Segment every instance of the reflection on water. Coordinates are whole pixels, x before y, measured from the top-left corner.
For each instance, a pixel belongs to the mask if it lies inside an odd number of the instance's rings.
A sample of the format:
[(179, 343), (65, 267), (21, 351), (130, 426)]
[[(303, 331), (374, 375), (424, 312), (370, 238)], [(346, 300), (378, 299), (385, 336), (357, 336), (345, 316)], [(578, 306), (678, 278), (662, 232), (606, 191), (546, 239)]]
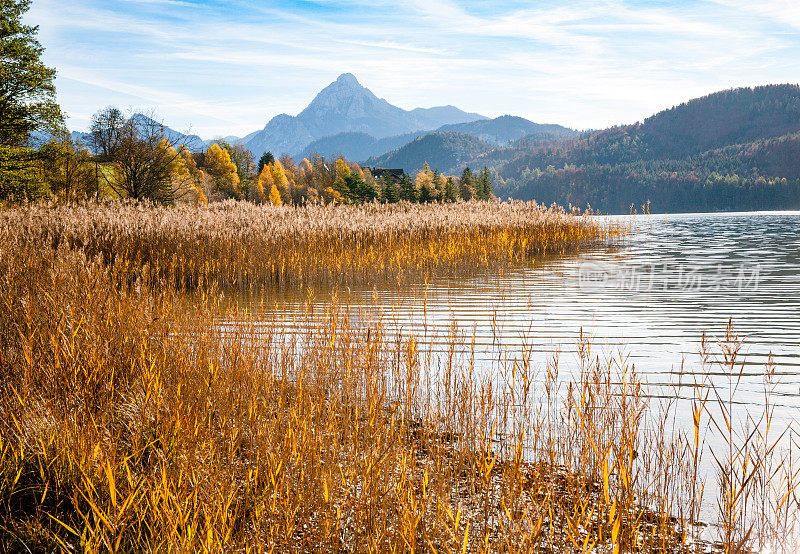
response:
[[(591, 338), (592, 357), (624, 359), (635, 367), (651, 396), (669, 398), (669, 403), (652, 402), (652, 407), (667, 406), (679, 426), (688, 431), (691, 425), (690, 401), (698, 391), (693, 384), (711, 385), (726, 399), (731, 383), (730, 371), (718, 364), (702, 364), (700, 348), (703, 335), (709, 338), (710, 350), (720, 352), (714, 341), (723, 337), (730, 320), (744, 342), (736, 371), (742, 370), (731, 412), (737, 427), (750, 417), (758, 419), (764, 411), (765, 368), (771, 359), (774, 363), (772, 438), (797, 424), (800, 402), (800, 212), (786, 213), (702, 214), (634, 217), (634, 232), (622, 245), (558, 259), (531, 261), (521, 267), (404, 286), (338, 291), (338, 301), (354, 318), (379, 319), (383, 325), (404, 334), (413, 334), (422, 348), (432, 353), (433, 372), (445, 359), (454, 323), (464, 337), (463, 346), (477, 371), (501, 384), (510, 367), (509, 357), (527, 358), (540, 376), (558, 351), (560, 379), (574, 379), (580, 363), (576, 350), (581, 333)], [(250, 308), (266, 320), (295, 314), (297, 326), (307, 322), (300, 291), (251, 302)], [(704, 446), (712, 452), (725, 450), (721, 437), (710, 436)], [(323, 314), (330, 298), (320, 293), (312, 303), (316, 313)], [(713, 517), (715, 492), (707, 481), (707, 517)], [(703, 464), (707, 479), (716, 469), (708, 454)]]
[[(692, 383), (700, 366), (699, 346), (704, 332), (711, 342), (724, 335), (729, 318), (744, 340), (745, 367), (737, 396), (739, 403), (760, 405), (763, 401), (764, 367), (771, 353), (777, 366), (775, 390), (776, 420), (788, 423), (800, 406), (800, 213), (750, 213), (746, 214), (702, 214), (635, 217), (635, 232), (623, 246), (555, 260), (533, 261), (521, 267), (481, 273), (469, 278), (443, 278), (431, 283), (415, 283), (403, 288), (340, 291), (339, 296), (353, 313), (378, 314), (383, 323), (414, 334), (435, 352), (455, 322), (475, 343), (476, 363), (486, 371), (503, 371), (502, 352), (512, 353), (526, 345), (533, 363), (542, 367), (554, 351), (561, 351), (560, 366), (569, 370), (578, 366), (574, 347), (581, 330), (592, 338), (593, 354), (628, 358), (656, 395), (660, 386), (676, 382), (682, 367), (686, 374), (680, 381)], [(285, 296), (276, 310), (289, 313), (299, 308), (299, 299)], [(723, 386), (728, 377), (712, 374), (711, 379)], [(321, 308), (328, 299), (320, 298), (316, 303)], [(682, 397), (692, 392), (678, 391)]]

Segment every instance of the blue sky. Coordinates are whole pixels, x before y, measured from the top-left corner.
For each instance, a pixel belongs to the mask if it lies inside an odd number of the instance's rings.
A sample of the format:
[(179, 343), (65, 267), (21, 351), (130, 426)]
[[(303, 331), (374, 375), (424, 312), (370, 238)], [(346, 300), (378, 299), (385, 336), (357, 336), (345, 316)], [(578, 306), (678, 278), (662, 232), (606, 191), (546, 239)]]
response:
[(38, 24), (47, 62), (58, 69), (58, 95), (72, 129), (85, 130), (93, 112), (109, 104), (132, 110), (154, 110), (171, 127), (208, 138), (253, 132), (279, 113), (297, 114), (317, 92), (343, 72), (351, 72), (374, 93), (406, 109), (448, 104), (490, 116), (510, 113), (543, 123), (558, 123), (582, 129), (632, 122), (688, 99), (730, 87), (800, 81), (800, 2), (796, 0), (610, 1), (539, 2), (419, 0), (297, 0), (285, 2), (226, 0), (35, 0), (26, 21)]

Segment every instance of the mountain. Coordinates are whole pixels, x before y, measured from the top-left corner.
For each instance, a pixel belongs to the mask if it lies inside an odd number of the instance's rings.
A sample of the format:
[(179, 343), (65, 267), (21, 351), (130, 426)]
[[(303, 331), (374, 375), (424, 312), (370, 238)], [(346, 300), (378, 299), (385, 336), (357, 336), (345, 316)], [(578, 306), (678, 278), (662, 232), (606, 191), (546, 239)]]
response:
[(424, 163), (428, 163), (432, 169), (436, 169), (443, 173), (449, 173), (458, 169), (465, 161), (474, 159), (492, 150), (492, 146), (481, 140), (465, 133), (435, 132), (419, 138), (394, 151), (367, 160), (366, 165), (372, 167), (401, 168), (410, 173), (416, 172), (422, 169)]
[[(131, 122), (138, 126), (146, 127), (153, 126), (163, 126), (165, 138), (176, 146), (184, 145), (192, 152), (202, 152), (204, 149), (215, 141), (204, 141), (198, 136), (193, 134), (189, 135), (176, 131), (141, 113), (136, 112), (130, 118)], [(91, 149), (92, 142), (90, 133), (77, 131), (73, 131), (69, 134), (75, 143)], [(52, 139), (49, 133), (40, 131), (33, 134), (31, 139), (34, 144), (43, 144)]]
[(585, 134), (560, 145), (518, 149), (517, 154), (496, 167), (503, 179), (502, 192), (518, 198), (591, 207), (607, 212), (627, 213), (632, 204), (638, 206), (650, 201), (653, 211), (702, 211), (800, 208), (800, 86), (788, 84), (726, 90), (687, 102), (649, 117), (642, 122)]
[(185, 134), (170, 128), (144, 114), (136, 113), (131, 116), (130, 121), (136, 125), (140, 125), (144, 127), (153, 126), (158, 127), (163, 125), (164, 137), (177, 148), (184, 144), (190, 152), (202, 152), (205, 148), (205, 142), (199, 136), (192, 134)]
[(447, 132), (466, 133), (494, 145), (504, 145), (523, 138), (546, 140), (558, 140), (578, 136), (578, 132), (562, 126), (553, 124), (537, 124), (521, 117), (506, 115), (495, 118), (463, 123), (445, 125), (439, 128), (438, 131)]
[(467, 113), (451, 106), (406, 111), (374, 95), (371, 91), (360, 84), (354, 75), (346, 72), (321, 91), (304, 110), (296, 116), (281, 114), (269, 121), (265, 127), (247, 140), (245, 144), (257, 157), (267, 150), (277, 155), (282, 153), (299, 154), (314, 140), (344, 132), (358, 132), (373, 136), (378, 139), (417, 131), (432, 130), (444, 124), (460, 123), (483, 119), (481, 115)]
[[(435, 130), (439, 132), (461, 133), (473, 136), (491, 145), (507, 145), (515, 141), (526, 140), (530, 143), (543, 144), (567, 139), (577, 136), (578, 132), (558, 125), (538, 124), (520, 117), (506, 115), (493, 119), (485, 119), (464, 123), (442, 125)], [(378, 156), (398, 148), (428, 133), (424, 130), (380, 139), (366, 133), (354, 132), (339, 133), (315, 140), (305, 148), (300, 157), (308, 157), (315, 153), (328, 157), (334, 157), (342, 155), (351, 160), (359, 161)]]
[(357, 132), (344, 132), (318, 139), (309, 144), (300, 155), (301, 158), (309, 158), (316, 153), (330, 159), (343, 156), (352, 161), (361, 161), (397, 149), (427, 133), (423, 131), (393, 136), (379, 139), (365, 133)]

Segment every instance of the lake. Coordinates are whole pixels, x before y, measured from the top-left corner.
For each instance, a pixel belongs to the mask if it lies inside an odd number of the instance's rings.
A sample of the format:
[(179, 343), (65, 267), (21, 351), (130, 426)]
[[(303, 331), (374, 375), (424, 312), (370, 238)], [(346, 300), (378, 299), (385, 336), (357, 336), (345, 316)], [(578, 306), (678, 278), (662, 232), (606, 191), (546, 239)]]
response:
[[(400, 289), (383, 287), (340, 291), (338, 297), (352, 314), (369, 315), (416, 338), (436, 352), (455, 323), (474, 345), (476, 363), (486, 371), (500, 371), (504, 363), (497, 355), (528, 349), (535, 364), (544, 365), (554, 351), (560, 351), (560, 367), (575, 368), (575, 346), (581, 332), (590, 337), (594, 354), (602, 356), (625, 356), (655, 393), (663, 386), (675, 384), (683, 367), (682, 382), (688, 385), (700, 366), (700, 344), (704, 332), (713, 351), (731, 319), (736, 332), (743, 338), (744, 369), (736, 400), (743, 404), (763, 404), (764, 368), (771, 355), (775, 365), (774, 397), (777, 420), (787, 424), (796, 418), (800, 402), (800, 212), (655, 215), (618, 218), (632, 222), (632, 233), (619, 245), (550, 260), (533, 260), (517, 268), (483, 272), (467, 277), (445, 277), (430, 283), (413, 283)], [(299, 309), (300, 300), (284, 297), (277, 310), (288, 314)], [(728, 380), (718, 367), (710, 369), (711, 379)], [(314, 304), (323, 309), (328, 298), (319, 298)]]
[[(618, 244), (573, 255), (531, 260), (517, 267), (478, 272), (468, 277), (443, 277), (429, 283), (420, 282), (401, 287), (378, 286), (337, 292), (338, 301), (352, 316), (370, 324), (375, 320), (403, 335), (414, 335), (423, 349), (430, 352), (433, 367), (443, 363), (454, 323), (464, 337), (463, 346), (474, 359), (476, 370), (500, 382), (515, 358), (526, 356), (541, 371), (558, 351), (561, 380), (575, 379), (580, 366), (576, 349), (581, 334), (590, 338), (593, 357), (623, 359), (635, 367), (656, 407), (666, 398), (679, 427), (691, 427), (690, 402), (697, 395), (697, 385), (708, 389), (711, 384), (724, 399), (735, 386), (732, 412), (736, 427), (764, 412), (765, 386), (772, 390), (770, 401), (773, 409), (772, 438), (797, 425), (800, 412), (800, 212), (628, 216), (617, 218), (631, 224), (632, 233)], [(724, 337), (729, 320), (743, 342), (734, 378), (728, 369), (712, 361), (720, 357), (717, 340)], [(276, 304), (252, 302), (250, 307), (263, 319), (303, 314), (300, 294), (283, 296)], [(714, 471), (713, 458), (708, 453), (725, 445), (711, 434), (706, 438), (705, 477)], [(702, 336), (707, 336), (712, 362), (703, 366), (700, 353)], [(312, 303), (317, 313), (323, 313), (330, 299), (322, 293)], [(768, 383), (765, 378), (770, 362), (774, 363), (774, 378)], [(718, 491), (709, 483), (707, 496), (711, 501)], [(708, 502), (706, 516), (713, 517), (713, 502)]]

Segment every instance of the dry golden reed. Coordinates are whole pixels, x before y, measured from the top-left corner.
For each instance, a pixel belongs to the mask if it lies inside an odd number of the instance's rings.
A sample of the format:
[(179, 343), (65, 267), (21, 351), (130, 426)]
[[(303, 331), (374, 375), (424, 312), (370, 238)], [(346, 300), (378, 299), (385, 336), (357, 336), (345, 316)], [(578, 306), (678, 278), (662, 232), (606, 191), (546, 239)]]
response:
[(166, 278), (182, 288), (212, 283), (238, 288), (274, 286), (298, 288), (374, 283), (379, 280), (400, 281), (413, 277), (432, 275), (441, 270), (464, 271), (491, 264), (511, 263), (530, 255), (560, 253), (595, 244), (621, 234), (624, 228), (592, 217), (567, 214), (555, 208), (548, 209), (531, 202), (461, 202), (453, 204), (372, 204), (353, 206), (311, 204), (296, 208), (228, 201), (201, 207), (185, 205), (169, 208), (152, 205), (112, 203), (79, 207), (35, 205), (0, 213), (0, 227), (16, 229), (15, 241), (56, 247), (62, 243), (111, 264), (123, 259), (130, 271), (144, 272), (150, 282)]
[[(448, 339), (444, 364), (436, 364), (414, 338), (395, 335), (366, 319), (356, 326), (332, 304), (326, 318), (311, 317), (293, 333), (283, 321), (261, 322), (237, 312), (220, 313), (218, 286), (242, 284), (240, 276), (221, 275), (222, 267), (236, 268), (256, 279), (259, 263), (240, 253), (196, 281), (211, 285), (189, 296), (180, 289), (212, 253), (228, 252), (216, 239), (250, 235), (244, 225), (268, 214), (293, 220), (314, 213), (337, 221), (313, 223), (321, 228), (346, 228), (349, 220), (364, 235), (353, 244), (392, 245), (371, 260), (390, 259), (400, 251), (413, 257), (407, 237), (370, 233), (366, 213), (386, 220), (398, 214), (373, 207), (290, 214), (276, 209), (235, 214), (236, 206), (229, 204), (204, 211), (127, 206), (79, 208), (30, 207), (3, 215), (0, 240), (0, 551), (169, 552), (700, 552), (697, 523), (702, 497), (696, 473), (710, 414), (709, 388), (697, 386), (696, 433), (673, 433), (667, 414), (654, 426), (643, 385), (626, 361), (592, 357), (588, 341), (580, 341), (581, 378), (573, 382), (560, 378), (557, 355), (543, 368), (532, 367), (526, 355), (508, 358), (502, 380), (477, 372), (468, 342), (456, 329)], [(719, 551), (743, 552), (762, 543), (787, 544), (796, 525), (798, 470), (771, 449), (767, 435), (742, 442), (731, 432), (729, 458), (720, 457), (724, 498)], [(556, 252), (594, 243), (606, 230), (571, 244), (565, 237), (584, 236), (570, 226), (595, 225), (587, 220), (534, 208), (533, 230), (540, 216), (560, 222), (537, 234), (543, 250)], [(485, 206), (487, 221), (482, 231), (479, 205), (467, 205), (463, 234), (496, 254), (498, 238), (490, 222), (521, 207)], [(174, 256), (177, 243), (194, 253), (192, 272), (147, 273), (148, 279), (132, 279), (134, 265)], [(429, 223), (434, 251), (459, 236), (456, 223), (441, 224), (431, 214), (457, 214), (421, 207), (420, 219)], [(284, 274), (306, 284), (334, 278), (309, 254)], [(171, 236), (167, 230), (192, 225), (186, 214), (222, 217), (231, 217)], [(729, 328), (720, 364), (737, 365), (738, 339)], [(280, 239), (250, 237), (251, 244), (284, 244), (287, 260), (292, 233)], [(124, 255), (105, 253), (91, 242), (116, 245)], [(469, 258), (463, 249), (457, 263), (431, 267), (455, 269)], [(536, 234), (521, 223), (514, 240)], [(160, 238), (161, 251), (144, 243), (146, 237)], [(330, 249), (329, 259), (358, 262)], [(390, 278), (418, 267), (399, 264)], [(400, 219), (415, 217), (407, 206), (398, 212)], [(313, 241), (295, 237), (302, 250)], [(759, 520), (747, 516), (757, 506)]]

